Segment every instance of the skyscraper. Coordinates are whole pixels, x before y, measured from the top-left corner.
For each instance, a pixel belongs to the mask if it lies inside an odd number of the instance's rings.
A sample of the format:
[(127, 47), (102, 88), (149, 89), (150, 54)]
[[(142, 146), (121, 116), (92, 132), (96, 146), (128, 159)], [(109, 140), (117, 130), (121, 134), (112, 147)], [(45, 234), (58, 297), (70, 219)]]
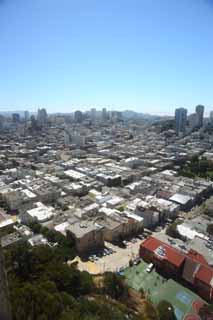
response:
[(197, 105), (195, 111), (196, 109), (196, 112), (198, 116), (198, 126), (199, 128), (203, 126), (203, 120), (204, 110), (204, 106), (200, 105)]
[(17, 113), (13, 113), (12, 115), (12, 119), (14, 123), (19, 123), (20, 121), (20, 115)]
[(183, 108), (179, 108), (175, 110), (175, 125), (176, 133), (178, 136), (180, 132), (184, 133), (186, 129), (187, 121), (187, 109)]
[(24, 113), (24, 116), (25, 122), (29, 121), (29, 111), (26, 110)]
[(213, 111), (211, 111), (210, 114), (209, 118), (209, 122), (212, 128), (213, 126)]
[(188, 118), (189, 128), (192, 130), (196, 128), (197, 128), (198, 124), (198, 117), (197, 113), (193, 113), (189, 115)]
[(96, 121), (96, 109), (94, 108), (92, 108), (90, 112), (90, 116), (93, 123), (94, 122)]
[(108, 118), (108, 113), (106, 108), (103, 108), (102, 111), (101, 117), (103, 122), (107, 120)]
[(76, 112), (75, 110), (74, 117), (75, 122), (80, 123), (83, 121), (83, 115), (81, 111), (77, 110)]
[(37, 118), (38, 123), (41, 124), (45, 124), (47, 121), (47, 113), (45, 108), (41, 109), (38, 109)]

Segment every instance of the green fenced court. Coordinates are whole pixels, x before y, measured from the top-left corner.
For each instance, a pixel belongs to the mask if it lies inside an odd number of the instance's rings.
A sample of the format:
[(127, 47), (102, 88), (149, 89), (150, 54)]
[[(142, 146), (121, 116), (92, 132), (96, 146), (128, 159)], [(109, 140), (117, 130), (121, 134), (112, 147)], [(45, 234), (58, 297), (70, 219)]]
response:
[(175, 314), (178, 320), (185, 320), (190, 315), (192, 319), (200, 319), (196, 316), (197, 312), (204, 302), (201, 298), (190, 290), (181, 285), (175, 281), (171, 279), (167, 280), (161, 276), (157, 274), (154, 270), (149, 273), (146, 270), (148, 264), (142, 261), (139, 265), (127, 268), (124, 272), (128, 285), (138, 291), (142, 288), (146, 293), (149, 298), (150, 298), (154, 305), (157, 305), (161, 300), (165, 300), (169, 302), (174, 306), (175, 310)]

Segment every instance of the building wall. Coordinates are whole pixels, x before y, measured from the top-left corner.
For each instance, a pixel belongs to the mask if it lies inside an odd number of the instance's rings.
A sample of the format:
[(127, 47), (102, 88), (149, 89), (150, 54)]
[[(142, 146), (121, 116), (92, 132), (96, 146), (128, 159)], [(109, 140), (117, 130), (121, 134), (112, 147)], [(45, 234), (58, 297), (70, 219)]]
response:
[(104, 235), (102, 229), (100, 230), (94, 230), (90, 232), (89, 232), (82, 237), (76, 239), (76, 247), (79, 253), (82, 254), (104, 247)]
[(211, 287), (205, 283), (201, 281), (200, 280), (195, 278), (194, 285), (194, 287), (197, 293), (206, 300), (209, 301), (213, 301), (213, 296), (210, 300), (211, 292)]

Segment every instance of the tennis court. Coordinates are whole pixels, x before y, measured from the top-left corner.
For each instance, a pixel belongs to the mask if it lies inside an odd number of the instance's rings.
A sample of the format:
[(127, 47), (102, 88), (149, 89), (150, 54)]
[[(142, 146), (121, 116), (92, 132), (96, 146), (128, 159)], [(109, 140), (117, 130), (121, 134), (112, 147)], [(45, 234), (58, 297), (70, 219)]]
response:
[(152, 272), (148, 273), (146, 270), (148, 264), (142, 261), (139, 265), (127, 268), (124, 272), (124, 275), (129, 286), (139, 291), (141, 288), (149, 294), (150, 294), (151, 296), (152, 292), (156, 292), (160, 289), (162, 285), (166, 280), (155, 272), (154, 269)]
[[(179, 284), (172, 279), (166, 280), (161, 276), (153, 270), (152, 272), (148, 273), (145, 268), (149, 265), (142, 261), (139, 265), (127, 268), (124, 272), (124, 275), (129, 286), (139, 291), (141, 288), (148, 294), (154, 305), (157, 305), (160, 301), (165, 300), (171, 303), (174, 307), (177, 320), (185, 320), (187, 316), (195, 316), (198, 311), (200, 307), (204, 302), (201, 298), (194, 293), (188, 289)], [(196, 310), (195, 306), (200, 306)]]
[(170, 279), (161, 287), (160, 296), (157, 292), (153, 292), (152, 296), (151, 294), (151, 299), (156, 306), (163, 298), (163, 300), (167, 300), (169, 302), (174, 306), (175, 310), (175, 314), (178, 320), (182, 320), (185, 319), (185, 316), (191, 314), (195, 314), (196, 310), (193, 307), (194, 303), (199, 301), (199, 303), (201, 306), (204, 302), (201, 298), (191, 291), (174, 281)]

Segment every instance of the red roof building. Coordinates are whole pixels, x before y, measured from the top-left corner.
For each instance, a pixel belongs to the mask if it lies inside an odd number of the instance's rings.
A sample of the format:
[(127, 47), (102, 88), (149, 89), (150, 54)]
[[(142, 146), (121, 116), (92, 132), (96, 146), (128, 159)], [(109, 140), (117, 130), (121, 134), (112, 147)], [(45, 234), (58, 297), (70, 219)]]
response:
[(177, 250), (169, 245), (168, 245), (153, 237), (149, 237), (141, 244), (140, 249), (140, 257), (144, 259), (145, 261), (154, 263), (156, 268), (160, 271), (162, 271), (169, 276), (172, 274), (176, 276), (177, 276), (181, 273), (183, 264), (185, 260), (185, 256)]
[(195, 290), (200, 296), (209, 301), (213, 301), (213, 268), (209, 266), (205, 258), (200, 254), (194, 250), (190, 250), (187, 255), (182, 253), (178, 250), (167, 244), (151, 236), (142, 243), (140, 247), (140, 257), (147, 262), (151, 262), (154, 264), (157, 271), (164, 274), (165, 276), (177, 279), (182, 279), (188, 282)]

